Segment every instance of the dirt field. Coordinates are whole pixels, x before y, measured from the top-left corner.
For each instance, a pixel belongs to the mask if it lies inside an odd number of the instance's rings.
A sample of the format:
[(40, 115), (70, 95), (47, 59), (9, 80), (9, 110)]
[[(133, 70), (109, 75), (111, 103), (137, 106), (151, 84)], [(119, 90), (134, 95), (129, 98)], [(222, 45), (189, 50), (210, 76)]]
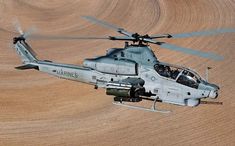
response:
[[(221, 86), (219, 98), (215, 101), (221, 101), (224, 105), (200, 105), (196, 108), (184, 107), (160, 103), (158, 108), (173, 110), (171, 114), (152, 113), (133, 110), (113, 105), (111, 96), (106, 96), (104, 89), (94, 90), (92, 86), (76, 82), (62, 80), (34, 70), (18, 71), (13, 68), (22, 63), (10, 45), (13, 37), (17, 35), (11, 22), (17, 17), (25, 30), (31, 26), (36, 26), (38, 33), (54, 35), (58, 34), (71, 35), (99, 36), (118, 35), (113, 31), (90, 23), (81, 18), (82, 15), (90, 15), (125, 28), (133, 32), (153, 34), (164, 33), (178, 33), (227, 28), (235, 28), (235, 0), (92, 0), (66, 0), (0, 0), (0, 145), (110, 145), (206, 145), (235, 145), (234, 99), (235, 65), (235, 33), (231, 33), (209, 36), (173, 39), (167, 42), (184, 47), (216, 53), (225, 57), (224, 61), (215, 61), (166, 50), (152, 45), (153, 50), (161, 61), (184, 65), (193, 68), (203, 75), (207, 66), (213, 67), (209, 74), (209, 80)], [(79, 41), (44, 41), (28, 40), (40, 59), (46, 59), (64, 63), (81, 64), (84, 58), (101, 55), (105, 53), (108, 48), (115, 47), (122, 47), (124, 43), (116, 42), (95, 40), (89, 41), (85, 40)]]

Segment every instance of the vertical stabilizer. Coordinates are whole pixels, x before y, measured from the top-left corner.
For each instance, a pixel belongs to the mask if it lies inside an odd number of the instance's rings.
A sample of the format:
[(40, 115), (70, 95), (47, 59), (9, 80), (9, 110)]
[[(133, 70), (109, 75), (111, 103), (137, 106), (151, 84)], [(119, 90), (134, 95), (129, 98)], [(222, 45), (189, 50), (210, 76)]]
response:
[(18, 38), (14, 38), (14, 47), (16, 51), (21, 58), (23, 64), (26, 64), (31, 62), (35, 62), (37, 61), (36, 54), (28, 44), (26, 43), (24, 38), (22, 37), (16, 37)]

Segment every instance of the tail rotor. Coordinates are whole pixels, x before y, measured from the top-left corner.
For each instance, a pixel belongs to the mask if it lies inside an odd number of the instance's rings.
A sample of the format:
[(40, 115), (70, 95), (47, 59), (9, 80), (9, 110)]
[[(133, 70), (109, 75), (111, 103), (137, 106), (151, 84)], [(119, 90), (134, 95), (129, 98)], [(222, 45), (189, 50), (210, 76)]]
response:
[(16, 32), (20, 34), (21, 35), (15, 38), (17, 38), (23, 40), (24, 40), (30, 37), (30, 35), (36, 31), (36, 27), (33, 26), (28, 29), (29, 30), (23, 31), (23, 30), (19, 21), (16, 17), (13, 21), (13, 25), (16, 31)]

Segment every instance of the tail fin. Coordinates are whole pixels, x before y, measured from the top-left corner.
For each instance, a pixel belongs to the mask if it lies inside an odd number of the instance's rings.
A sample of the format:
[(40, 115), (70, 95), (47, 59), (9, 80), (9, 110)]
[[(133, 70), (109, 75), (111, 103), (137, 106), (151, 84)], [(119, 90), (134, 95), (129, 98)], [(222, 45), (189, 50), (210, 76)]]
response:
[(16, 51), (19, 55), (21, 58), (23, 64), (27, 64), (32, 62), (36, 62), (38, 59), (36, 58), (36, 54), (28, 44), (26, 43), (24, 38), (22, 37), (16, 37), (18, 38), (14, 38), (14, 47)]

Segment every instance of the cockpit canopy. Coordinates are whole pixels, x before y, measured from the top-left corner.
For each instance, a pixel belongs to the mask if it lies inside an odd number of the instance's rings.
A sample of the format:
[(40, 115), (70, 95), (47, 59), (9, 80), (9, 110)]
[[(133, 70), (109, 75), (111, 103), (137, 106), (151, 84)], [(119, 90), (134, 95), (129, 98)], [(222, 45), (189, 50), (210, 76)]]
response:
[(189, 87), (198, 89), (199, 84), (202, 80), (200, 76), (195, 72), (187, 68), (179, 66), (169, 64), (165, 63), (160, 63), (160, 62), (154, 65), (155, 72), (156, 71), (160, 76), (168, 78), (176, 81), (176, 82)]

